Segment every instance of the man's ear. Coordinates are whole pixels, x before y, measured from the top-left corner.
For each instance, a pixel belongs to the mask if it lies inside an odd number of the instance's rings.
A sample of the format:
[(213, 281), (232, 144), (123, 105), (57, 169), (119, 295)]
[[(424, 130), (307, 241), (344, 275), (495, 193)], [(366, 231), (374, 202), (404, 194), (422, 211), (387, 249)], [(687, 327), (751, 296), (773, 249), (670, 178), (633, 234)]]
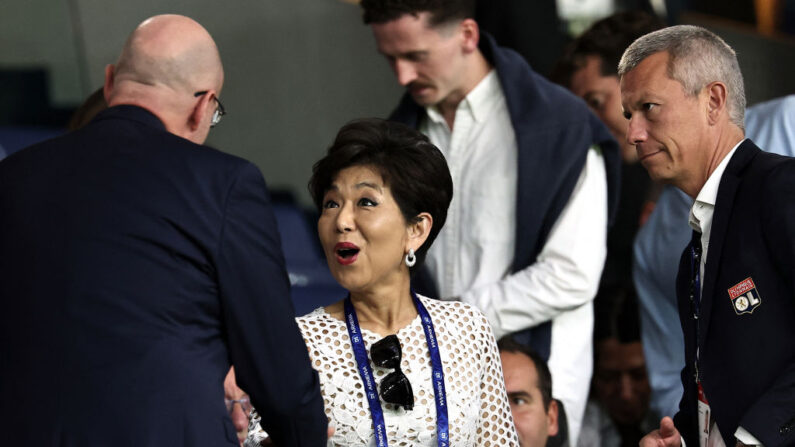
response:
[(462, 43), (462, 47), (465, 53), (471, 53), (477, 50), (480, 37), (479, 31), (479, 27), (476, 21), (470, 18), (464, 20), (459, 24), (461, 31), (463, 40)]
[(213, 89), (204, 94), (199, 97), (199, 101), (195, 104), (188, 118), (188, 127), (192, 133), (199, 130), (203, 120), (207, 118), (208, 107), (214, 106), (211, 104), (216, 93)]
[(109, 104), (109, 99), (113, 90), (114, 84), (114, 78), (115, 74), (114, 72), (115, 68), (113, 64), (108, 64), (105, 68), (105, 78), (103, 86), (103, 95), (106, 103)]
[(727, 107), (727, 89), (726, 85), (719, 81), (716, 81), (709, 84), (705, 87), (708, 97), (708, 101), (707, 105), (708, 109), (708, 116), (709, 124), (713, 124), (717, 123), (719, 117)]
[(415, 222), (409, 223), (407, 230), (408, 232), (408, 248), (412, 248), (416, 251), (422, 246), (429, 236), (433, 223), (433, 219), (431, 215), (425, 211), (416, 216)]
[(558, 417), (559, 413), (557, 401), (553, 399), (549, 402), (549, 407), (547, 413), (548, 432), (548, 436), (553, 436), (557, 435), (559, 430)]

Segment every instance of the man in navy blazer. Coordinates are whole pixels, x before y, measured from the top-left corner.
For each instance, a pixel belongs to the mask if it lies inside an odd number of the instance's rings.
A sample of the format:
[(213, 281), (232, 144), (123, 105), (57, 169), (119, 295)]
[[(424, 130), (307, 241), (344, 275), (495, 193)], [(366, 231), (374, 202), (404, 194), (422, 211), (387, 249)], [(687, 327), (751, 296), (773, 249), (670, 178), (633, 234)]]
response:
[(735, 53), (722, 39), (705, 29), (692, 26), (676, 26), (651, 33), (635, 41), (624, 54), (619, 65), (623, 109), (629, 121), (627, 136), (652, 178), (671, 183), (695, 199), (689, 218), (694, 237), (682, 255), (677, 282), (678, 307), (685, 340), (685, 367), (682, 372), (683, 396), (675, 419), (663, 418), (659, 428), (641, 440), (641, 446), (679, 446), (684, 439), (688, 446), (723, 445), (747, 445), (782, 446), (795, 444), (795, 287), (793, 283), (795, 260), (795, 159), (763, 152), (744, 136), (743, 116), (745, 105), (743, 81)]
[(295, 323), (277, 230), (263, 177), (253, 164), (202, 145), (209, 131), (223, 113), (218, 97), (224, 79), (219, 53), (208, 31), (186, 16), (163, 15), (145, 21), (130, 35), (117, 64), (106, 67), (105, 97), (110, 107), (82, 129), (20, 151), (0, 163), (0, 319), (0, 428), (4, 445), (67, 446), (238, 446), (237, 436), (224, 404), (223, 379), (233, 362), (239, 383), (263, 415), (263, 423), (277, 445), (325, 446), (327, 422), (316, 376)]

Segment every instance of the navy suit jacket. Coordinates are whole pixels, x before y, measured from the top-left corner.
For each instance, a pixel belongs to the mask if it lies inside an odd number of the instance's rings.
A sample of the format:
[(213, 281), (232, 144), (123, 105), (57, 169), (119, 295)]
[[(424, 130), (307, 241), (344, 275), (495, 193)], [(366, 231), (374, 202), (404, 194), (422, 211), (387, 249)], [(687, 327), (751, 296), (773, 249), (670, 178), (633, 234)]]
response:
[[(598, 144), (603, 153), (608, 185), (608, 215), (611, 222), (616, 211), (619, 193), (621, 163), (618, 145), (601, 122), (587, 108), (583, 101), (561, 87), (548, 81), (532, 70), (525, 60), (515, 51), (498, 46), (490, 35), (483, 32), (479, 47), (485, 58), (495, 67), (505, 98), (518, 146), (516, 202), (517, 218), (512, 272), (517, 272), (533, 264), (545, 244), (550, 231), (568, 202), (584, 166), (589, 148)], [(549, 323), (544, 323), (530, 330), (517, 334), (517, 341), (531, 345), (545, 358), (549, 357), (551, 336)], [(406, 94), (390, 118), (416, 128), (426, 116), (425, 110)], [(421, 270), (413, 280), (413, 286), (426, 296), (438, 297), (435, 284), (426, 270)]]
[(317, 380), (295, 321), (277, 229), (263, 177), (252, 163), (172, 135), (154, 115), (139, 107), (121, 106), (108, 109), (82, 130), (27, 148), (0, 162), (0, 382), (0, 428), (4, 444), (46, 446), (202, 446), (239, 445), (224, 403), (223, 378), (233, 362), (239, 382), (263, 416), (263, 425), (279, 445), (325, 445), (327, 423)]
[(714, 211), (703, 282), (698, 342), (689, 294), (691, 256), (688, 247), (683, 255), (677, 282), (678, 307), (685, 339), (685, 367), (681, 373), (685, 391), (674, 423), (689, 445), (698, 445), (697, 390), (694, 376), (696, 346), (700, 353), (698, 368), (704, 390), (721, 434), (728, 445), (734, 445), (734, 433), (739, 425), (746, 429), (767, 447), (795, 445), (795, 294), (795, 159), (761, 151), (749, 139), (740, 145), (730, 161), (721, 179)]

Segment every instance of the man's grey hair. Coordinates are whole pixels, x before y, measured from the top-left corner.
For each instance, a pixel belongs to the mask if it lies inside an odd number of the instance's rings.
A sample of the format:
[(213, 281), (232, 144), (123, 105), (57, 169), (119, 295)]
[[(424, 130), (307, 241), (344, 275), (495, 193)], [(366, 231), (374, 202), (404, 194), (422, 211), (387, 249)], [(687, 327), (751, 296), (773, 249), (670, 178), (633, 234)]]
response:
[(703, 28), (690, 25), (679, 25), (666, 28), (644, 35), (633, 42), (625, 51), (619, 63), (618, 74), (620, 78), (633, 69), (648, 57), (656, 53), (667, 51), (669, 55), (667, 73), (670, 78), (679, 82), (689, 96), (697, 96), (705, 86), (718, 80), (727, 86), (727, 101), (729, 117), (732, 123), (744, 130), (744, 114), (746, 102), (743, 79), (735, 52), (725, 41), (715, 34)]

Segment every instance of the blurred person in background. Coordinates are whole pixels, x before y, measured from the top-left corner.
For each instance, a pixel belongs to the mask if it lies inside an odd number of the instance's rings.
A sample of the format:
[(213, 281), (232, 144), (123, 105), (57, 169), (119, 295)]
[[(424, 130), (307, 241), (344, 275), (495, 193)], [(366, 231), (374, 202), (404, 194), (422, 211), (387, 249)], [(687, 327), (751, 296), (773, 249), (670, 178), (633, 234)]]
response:
[(548, 367), (542, 358), (530, 348), (515, 341), (509, 336), (504, 336), (498, 342), (506, 390), (521, 447), (545, 447), (550, 437), (558, 435), (559, 429), (559, 413), (558, 402), (552, 398), (552, 378)]
[(566, 46), (551, 75), (551, 80), (569, 89), (576, 95), (583, 99), (591, 110), (605, 123), (613, 136), (621, 144), (621, 153), (623, 161), (628, 164), (636, 163), (638, 159), (634, 146), (625, 142), (627, 122), (622, 113), (619, 83), (617, 69), (620, 58), (626, 48), (637, 38), (665, 26), (661, 19), (651, 14), (639, 11), (627, 11), (614, 14), (596, 22), (573, 41)]
[(633, 290), (619, 287), (609, 287), (599, 292), (604, 299), (595, 303), (596, 317), (594, 336), (594, 374), (590, 399), (586, 411), (578, 447), (622, 447), (637, 446), (641, 438), (656, 426), (660, 417), (649, 410), (651, 392), (640, 334), (640, 325), (637, 302)]

